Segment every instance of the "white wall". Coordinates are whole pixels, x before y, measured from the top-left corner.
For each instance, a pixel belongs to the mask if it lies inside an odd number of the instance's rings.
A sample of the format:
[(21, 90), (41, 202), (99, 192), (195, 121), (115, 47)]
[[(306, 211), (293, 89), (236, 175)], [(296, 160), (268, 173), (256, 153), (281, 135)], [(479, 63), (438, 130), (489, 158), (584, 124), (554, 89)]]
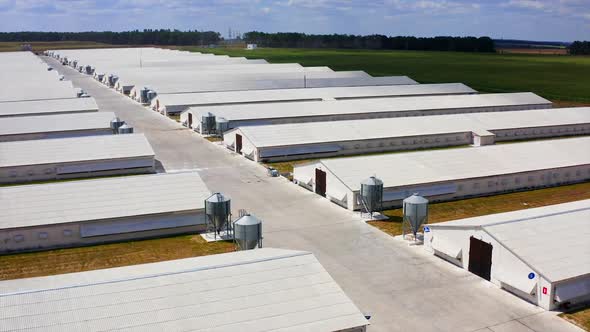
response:
[[(437, 135), (425, 135), (402, 137), (352, 141), (330, 142), (324, 143), (330, 145), (337, 144), (342, 149), (337, 152), (314, 154), (305, 154), (277, 157), (266, 157), (262, 160), (272, 162), (314, 158), (320, 158), (337, 156), (358, 155), (383, 152), (404, 151), (442, 147), (468, 145), (472, 143), (472, 136), (471, 132), (465, 132), (463, 133), (453, 133)], [(313, 144), (320, 147), (323, 144)], [(307, 145), (298, 145), (302, 147)], [(266, 148), (260, 148), (261, 151)]]
[(496, 136), (496, 141), (507, 141), (528, 139), (550, 137), (556, 137), (580, 135), (586, 135), (590, 134), (590, 124), (575, 124), (577, 125), (561, 126), (556, 126), (536, 127), (515, 129), (503, 130), (491, 130)]
[[(6, 167), (0, 168), (0, 184), (53, 180), (102, 176), (153, 173), (155, 172), (155, 161), (153, 157), (133, 158), (122, 160), (79, 162), (36, 165), (29, 165), (13, 167)], [(74, 168), (78, 168), (86, 171), (75, 171)], [(64, 168), (73, 168), (67, 170)]]
[[(311, 191), (315, 192), (316, 185), (315, 176), (315, 170), (319, 169), (326, 172), (326, 198), (334, 203), (346, 208), (351, 209), (352, 206), (355, 206), (355, 194), (338, 179), (330, 170), (326, 168), (320, 163), (312, 163), (310, 164), (295, 166), (293, 174), (294, 182)], [(307, 178), (311, 178), (311, 182), (307, 183)], [(343, 194), (346, 196), (341, 200)]]
[[(565, 168), (526, 172), (479, 178), (443, 182), (410, 186), (391, 188), (384, 188), (385, 191), (401, 191), (416, 192), (419, 187), (437, 184), (437, 185), (452, 184), (457, 185), (457, 191), (453, 193), (426, 197), (432, 202), (438, 202), (510, 192), (557, 186), (581, 182), (590, 180), (590, 165), (584, 165)], [(401, 206), (403, 200), (397, 200), (384, 202), (384, 207), (389, 208)]]
[[(542, 288), (547, 287), (548, 283), (534, 268), (527, 265), (519, 258), (513, 254), (482, 229), (478, 227), (468, 228), (438, 226), (435, 224), (429, 225), (430, 232), (425, 233), (424, 246), (426, 250), (448, 261), (448, 256), (444, 255), (444, 246), (436, 247), (436, 240), (461, 247), (461, 257), (457, 260), (449, 260), (463, 269), (468, 269), (469, 263), (470, 237), (472, 236), (492, 245), (492, 257), (491, 278), (490, 282), (503, 289), (529, 302), (542, 307), (547, 310), (552, 310), (554, 306), (550, 300), (553, 295), (552, 291), (547, 294), (542, 294)], [(527, 284), (536, 282), (536, 286), (532, 294), (528, 294), (524, 291), (519, 289), (519, 285)], [(534, 279), (529, 279), (529, 273), (534, 273)]]
[(71, 223), (12, 229), (0, 229), (0, 253), (46, 250), (54, 248), (67, 247), (73, 247), (104, 243), (174, 235), (188, 233), (194, 233), (204, 230), (206, 222), (203, 210), (199, 211), (187, 212), (180, 214), (164, 214), (155, 216), (131, 217), (126, 218), (97, 221), (91, 222), (105, 224), (121, 222), (152, 220), (156, 219), (167, 220), (171, 218), (181, 218), (193, 220), (194, 226), (175, 227), (137, 232), (124, 233), (104, 236), (86, 237), (82, 237), (80, 231), (82, 224), (91, 224), (89, 223)]

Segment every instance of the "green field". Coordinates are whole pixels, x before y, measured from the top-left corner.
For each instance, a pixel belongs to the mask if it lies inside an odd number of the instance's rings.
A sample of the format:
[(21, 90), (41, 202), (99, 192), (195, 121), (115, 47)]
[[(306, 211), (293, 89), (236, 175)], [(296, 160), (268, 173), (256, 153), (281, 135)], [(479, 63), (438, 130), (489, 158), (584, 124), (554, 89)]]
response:
[(590, 103), (590, 57), (584, 56), (505, 54), (490, 54), (446, 52), (388, 51), (358, 50), (279, 49), (260, 49), (249, 51), (241, 49), (203, 49), (191, 47), (183, 47), (187, 50), (265, 59), (272, 63), (298, 62), (305, 66), (328, 66), (335, 70), (363, 70), (375, 76), (396, 75), (406, 75), (422, 83), (462, 82), (481, 92), (517, 92), (530, 91), (552, 100), (585, 103)]

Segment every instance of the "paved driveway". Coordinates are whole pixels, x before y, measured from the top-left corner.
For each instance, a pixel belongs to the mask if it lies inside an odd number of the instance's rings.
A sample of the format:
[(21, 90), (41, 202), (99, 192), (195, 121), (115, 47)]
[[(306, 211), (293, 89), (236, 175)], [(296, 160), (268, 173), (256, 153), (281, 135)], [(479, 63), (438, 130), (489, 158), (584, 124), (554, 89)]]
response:
[(88, 77), (62, 66), (54, 59), (46, 59), (51, 65), (95, 98), (101, 111), (112, 111), (147, 136), (154, 149), (162, 171), (171, 172), (197, 169), (211, 190), (223, 192), (231, 197), (234, 213), (243, 208), (264, 220), (264, 246), (312, 251), (328, 271), (363, 312), (372, 316), (369, 331), (582, 331), (576, 327), (499, 289), (490, 283), (424, 252), (421, 247), (411, 247), (362, 222), (353, 214), (281, 178), (268, 178), (263, 167), (236, 155), (218, 145), (209, 142), (171, 120), (145, 108)]

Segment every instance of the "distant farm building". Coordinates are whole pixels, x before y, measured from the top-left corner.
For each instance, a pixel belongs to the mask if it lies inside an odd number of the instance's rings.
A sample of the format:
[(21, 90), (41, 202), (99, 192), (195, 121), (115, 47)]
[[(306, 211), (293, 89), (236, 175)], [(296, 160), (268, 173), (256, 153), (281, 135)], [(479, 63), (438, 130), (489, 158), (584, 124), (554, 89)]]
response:
[(387, 97), (422, 96), (433, 95), (474, 94), (478, 92), (462, 84), (446, 83), (448, 84), (408, 84), (381, 86), (330, 87), (256, 90), (231, 91), (173, 94), (165, 94), (157, 97), (152, 101), (151, 108), (166, 115), (180, 113), (185, 111), (190, 107), (272, 103), (283, 102), (328, 101), (333, 100), (356, 99)]
[[(200, 107), (194, 107), (183, 113), (181, 117), (182, 122), (188, 121), (190, 127), (202, 134), (208, 134), (210, 129), (201, 127), (201, 121), (204, 116), (213, 116), (215, 120), (224, 119), (227, 123), (227, 129), (246, 126), (331, 121), (369, 119), (466, 113), (509, 111), (552, 108), (551, 102), (532, 93), (508, 93), (502, 94), (422, 96), (392, 98), (376, 98), (356, 100), (318, 101), (291, 103), (293, 102), (244, 105), (235, 105)], [(191, 127), (189, 116), (194, 120)]]
[(478, 113), (431, 116), (302, 123), (273, 125), (247, 126), (232, 129), (224, 133), (224, 145), (234, 151), (256, 161), (280, 161), (385, 152), (468, 145), (482, 146), (498, 142), (590, 134), (590, 108), (580, 107), (555, 110), (544, 109), (540, 110)]

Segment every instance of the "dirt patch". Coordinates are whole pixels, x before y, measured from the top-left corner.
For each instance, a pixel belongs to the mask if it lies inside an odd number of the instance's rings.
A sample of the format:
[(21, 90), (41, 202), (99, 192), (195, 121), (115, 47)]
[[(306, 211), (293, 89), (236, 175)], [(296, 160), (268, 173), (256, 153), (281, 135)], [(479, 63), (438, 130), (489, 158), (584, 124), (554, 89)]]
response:
[(567, 101), (561, 101), (557, 100), (555, 101), (551, 101), (554, 103), (553, 107), (556, 108), (576, 107), (590, 107), (590, 103), (579, 102)]

